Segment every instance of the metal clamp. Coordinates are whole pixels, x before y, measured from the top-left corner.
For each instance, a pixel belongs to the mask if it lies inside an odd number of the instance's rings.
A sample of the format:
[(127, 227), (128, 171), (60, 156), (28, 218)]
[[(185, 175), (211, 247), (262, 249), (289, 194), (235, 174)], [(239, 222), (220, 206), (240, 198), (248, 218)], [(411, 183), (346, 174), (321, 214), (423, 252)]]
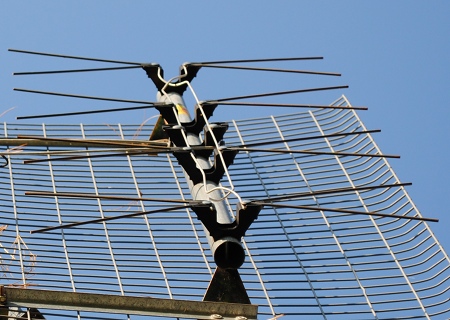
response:
[(240, 241), (252, 223), (257, 218), (262, 207), (261, 205), (251, 204), (244, 205), (240, 203), (237, 206), (237, 219), (230, 223), (219, 223), (217, 220), (217, 212), (214, 208), (211, 212), (211, 204), (204, 204), (193, 206), (192, 209), (196, 214), (198, 218), (203, 224), (210, 234), (214, 241), (211, 248), (213, 253), (214, 259), (218, 267), (225, 269), (238, 269), (244, 263), (245, 257), (245, 253)]

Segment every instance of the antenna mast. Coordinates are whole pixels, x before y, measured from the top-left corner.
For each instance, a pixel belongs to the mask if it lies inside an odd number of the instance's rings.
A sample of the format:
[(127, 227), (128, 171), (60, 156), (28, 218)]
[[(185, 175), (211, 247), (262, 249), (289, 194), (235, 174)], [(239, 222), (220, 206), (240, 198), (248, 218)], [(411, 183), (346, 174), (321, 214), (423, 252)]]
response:
[[(162, 128), (176, 147), (183, 147), (183, 151), (173, 152), (182, 167), (194, 201), (203, 201), (203, 203), (192, 207), (198, 218), (202, 222), (217, 268), (204, 299), (208, 301), (218, 301), (251, 304), (237, 269), (244, 263), (245, 253), (241, 243), (241, 239), (262, 208), (263, 205), (238, 203), (236, 217), (227, 208), (220, 181), (227, 168), (233, 161), (238, 151), (222, 148), (222, 138), (228, 128), (228, 124), (224, 123), (209, 124), (208, 120), (217, 105), (209, 105), (205, 111), (200, 104), (196, 104), (196, 118), (192, 119), (182, 96), (189, 84), (184, 78), (192, 80), (200, 67), (181, 68), (182, 71), (176, 82), (162, 80), (163, 69), (158, 65), (152, 65), (143, 67), (158, 89), (157, 100), (162, 105), (156, 107), (167, 125)], [(210, 159), (213, 149), (192, 151), (191, 147), (201, 147), (215, 146), (215, 154), (212, 166)], [(204, 128), (203, 140), (199, 135)]]

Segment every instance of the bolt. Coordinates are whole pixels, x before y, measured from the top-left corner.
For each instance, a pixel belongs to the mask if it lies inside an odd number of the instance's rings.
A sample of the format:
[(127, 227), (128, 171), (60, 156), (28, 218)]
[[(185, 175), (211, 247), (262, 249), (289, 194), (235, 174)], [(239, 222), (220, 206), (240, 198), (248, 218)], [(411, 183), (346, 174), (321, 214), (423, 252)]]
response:
[(238, 316), (234, 319), (237, 320), (247, 320), (247, 317), (243, 316)]
[(213, 319), (223, 319), (223, 317), (221, 315), (217, 314), (212, 314), (210, 318)]

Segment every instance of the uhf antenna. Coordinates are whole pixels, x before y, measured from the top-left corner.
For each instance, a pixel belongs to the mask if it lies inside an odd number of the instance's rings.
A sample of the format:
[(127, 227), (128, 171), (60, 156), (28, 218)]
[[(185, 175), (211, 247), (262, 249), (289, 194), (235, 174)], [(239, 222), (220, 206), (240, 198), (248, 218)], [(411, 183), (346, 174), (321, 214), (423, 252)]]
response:
[[(312, 104), (268, 103), (264, 98), (304, 93), (347, 89), (345, 85), (318, 87), (248, 94), (200, 101), (191, 84), (202, 68), (333, 76), (340, 73), (241, 65), (271, 62), (319, 60), (323, 57), (300, 57), (192, 62), (181, 65), (179, 76), (166, 80), (160, 64), (90, 58), (11, 49), (12, 52), (123, 65), (114, 67), (18, 72), (13, 75), (48, 75), (62, 73), (115, 71), (142, 68), (157, 88), (156, 102), (16, 88), (20, 92), (134, 104), (130, 107), (23, 116), (17, 119), (56, 117), (155, 108), (160, 114), (154, 128), (145, 132), (147, 139), (127, 139), (124, 127), (119, 125), (116, 131), (122, 139), (105, 138), (103, 133), (91, 136), (82, 124), (79, 136), (61, 137), (49, 133), (49, 128), (42, 126), (42, 134), (20, 134), (10, 138), (7, 127), (1, 143), (9, 148), (0, 154), (5, 161), (3, 170), (9, 170), (14, 208), (8, 224), (16, 224), (15, 242), (20, 248), (21, 274), (24, 286), (26, 265), (33, 271), (47, 264), (59, 271), (60, 265), (67, 265), (73, 292), (53, 290), (51, 286), (45, 291), (0, 287), (3, 306), (10, 308), (17, 306), (27, 308), (23, 316), (38, 319), (53, 316), (43, 309), (75, 310), (79, 319), (84, 311), (150, 315), (200, 319), (233, 319), (280, 318), (352, 316), (381, 319), (389, 312), (396, 316), (403, 310), (391, 296), (405, 294), (399, 301), (413, 305), (415, 315), (400, 315), (401, 319), (444, 314), (448, 301), (435, 300), (449, 278), (437, 279), (448, 272), (450, 261), (430, 232), (426, 223), (438, 220), (421, 216), (403, 189), (411, 183), (400, 183), (386, 161), (399, 156), (381, 153), (370, 136), (380, 130), (366, 130), (354, 112), (366, 107), (352, 107), (344, 96), (330, 105)], [(210, 122), (214, 112), (218, 107), (266, 107), (307, 109), (298, 114), (244, 121)], [(77, 281), (94, 284), (100, 290), (109, 286), (78, 278), (80, 245), (87, 256), (91, 239), (99, 248), (86, 277), (117, 277), (119, 289), (114, 296), (79, 291)], [(145, 289), (167, 288), (169, 299), (128, 296), (128, 287), (142, 288), (141, 273)], [(62, 242), (63, 262), (53, 266), (57, 253), (47, 259), (43, 249), (56, 241)], [(438, 275), (414, 280), (423, 261), (432, 261), (424, 267)], [(196, 103), (192, 117), (184, 101), (184, 93), (191, 91)], [(35, 185), (14, 180), (29, 179), (28, 166), (36, 168)], [(203, 299), (202, 303), (178, 299), (180, 292)], [(199, 256), (205, 267), (199, 267), (193, 262)], [(9, 309), (7, 317), (23, 317)], [(201, 278), (198, 285), (185, 274)], [(207, 244), (203, 242), (197, 227), (202, 228)], [(6, 227), (0, 229), (8, 238), (12, 235)], [(145, 267), (155, 273), (145, 279)], [(417, 287), (427, 281), (427, 293)], [(418, 235), (409, 236), (413, 229), (420, 229)], [(211, 253), (212, 262), (205, 252), (206, 246)], [(194, 236), (186, 238), (187, 227)], [(49, 179), (40, 178), (48, 170)], [(182, 196), (178, 200), (172, 190)], [(125, 276), (132, 269), (131, 279)], [(54, 213), (46, 206), (51, 203)]]

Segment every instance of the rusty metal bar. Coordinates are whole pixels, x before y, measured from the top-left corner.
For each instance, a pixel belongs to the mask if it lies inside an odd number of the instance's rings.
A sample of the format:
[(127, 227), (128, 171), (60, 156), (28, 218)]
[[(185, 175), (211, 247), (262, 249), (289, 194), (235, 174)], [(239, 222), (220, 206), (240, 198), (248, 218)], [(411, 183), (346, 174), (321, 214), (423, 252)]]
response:
[(116, 313), (121, 314), (134, 314), (198, 319), (222, 319), (226, 320), (245, 319), (256, 319), (257, 315), (257, 305), (216, 302), (192, 301), (169, 299), (161, 299), (149, 297), (140, 297), (98, 294), (44, 290), (12, 288), (8, 287), (2, 287), (3, 297), (1, 301), (6, 307), (13, 307), (17, 306), (31, 308), (87, 311)]
[(101, 147), (110, 148), (111, 146), (120, 147), (162, 147), (167, 146), (167, 142), (161, 141), (135, 140), (124, 140), (102, 139), (86, 139), (52, 138), (33, 136), (20, 136), (17, 138), (0, 138), (0, 146), (18, 146), (22, 145), (29, 146), (36, 146), (75, 147), (95, 147), (99, 148)]

